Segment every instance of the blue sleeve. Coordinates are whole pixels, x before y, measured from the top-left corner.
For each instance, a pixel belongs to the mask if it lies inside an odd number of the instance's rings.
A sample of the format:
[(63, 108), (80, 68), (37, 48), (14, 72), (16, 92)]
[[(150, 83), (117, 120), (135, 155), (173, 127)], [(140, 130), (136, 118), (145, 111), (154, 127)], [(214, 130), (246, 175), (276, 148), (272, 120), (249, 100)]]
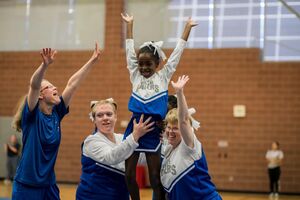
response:
[(61, 121), (65, 115), (69, 113), (69, 107), (66, 108), (64, 101), (62, 97), (62, 96), (60, 97), (61, 101), (58, 105), (55, 106), (55, 108), (59, 117), (60, 122)]
[(36, 115), (39, 103), (38, 102), (32, 111), (29, 110), (29, 107), (27, 97), (25, 100), (25, 104), (22, 112), (21, 125), (22, 131), (24, 127), (26, 125), (24, 124), (30, 123), (33, 119), (34, 121), (34, 116)]

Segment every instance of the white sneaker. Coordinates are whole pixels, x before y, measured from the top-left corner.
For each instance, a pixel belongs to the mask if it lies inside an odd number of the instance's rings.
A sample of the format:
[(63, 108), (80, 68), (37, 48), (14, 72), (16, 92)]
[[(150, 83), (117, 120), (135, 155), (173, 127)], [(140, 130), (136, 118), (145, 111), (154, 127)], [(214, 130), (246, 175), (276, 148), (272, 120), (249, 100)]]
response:
[(269, 199), (273, 199), (274, 193), (270, 193), (269, 195)]
[(8, 179), (5, 179), (4, 181), (4, 185), (10, 185), (11, 183), (12, 182)]

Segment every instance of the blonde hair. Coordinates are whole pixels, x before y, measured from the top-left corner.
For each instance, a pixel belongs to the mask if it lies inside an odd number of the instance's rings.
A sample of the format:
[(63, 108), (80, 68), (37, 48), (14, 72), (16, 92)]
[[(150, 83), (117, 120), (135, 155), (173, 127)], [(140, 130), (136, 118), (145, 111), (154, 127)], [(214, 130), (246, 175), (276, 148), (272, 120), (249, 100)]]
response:
[(169, 123), (172, 124), (178, 124), (178, 109), (176, 108), (174, 108), (170, 110), (167, 114), (165, 120), (167, 125)]
[[(178, 124), (178, 109), (176, 108), (174, 108), (170, 110), (167, 114), (165, 120), (166, 124), (170, 123), (171, 124)], [(193, 117), (189, 116), (190, 125), (192, 125), (192, 118)]]
[(110, 98), (111, 99), (99, 100), (101, 101), (96, 101), (91, 105), (92, 115), (93, 120), (95, 117), (96, 112), (96, 108), (98, 105), (109, 104), (111, 105), (115, 114), (117, 113), (117, 104), (114, 100)]
[(22, 113), (25, 105), (25, 101), (27, 97), (27, 93), (26, 95), (24, 95), (19, 99), (17, 104), (15, 108), (15, 114), (13, 118), (12, 125), (11, 123), (12, 128), (19, 132), (23, 131), (22, 130), (21, 127)]

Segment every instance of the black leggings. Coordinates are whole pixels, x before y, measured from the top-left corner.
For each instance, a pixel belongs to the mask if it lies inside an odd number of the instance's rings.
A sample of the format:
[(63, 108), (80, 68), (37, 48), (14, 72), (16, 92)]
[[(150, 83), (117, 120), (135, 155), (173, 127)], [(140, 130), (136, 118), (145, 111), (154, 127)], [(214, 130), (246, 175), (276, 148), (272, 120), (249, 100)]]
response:
[(275, 167), (277, 168), (269, 168), (268, 171), (270, 183), (270, 192), (273, 193), (278, 193), (278, 183), (280, 176), (281, 172), (280, 167)]

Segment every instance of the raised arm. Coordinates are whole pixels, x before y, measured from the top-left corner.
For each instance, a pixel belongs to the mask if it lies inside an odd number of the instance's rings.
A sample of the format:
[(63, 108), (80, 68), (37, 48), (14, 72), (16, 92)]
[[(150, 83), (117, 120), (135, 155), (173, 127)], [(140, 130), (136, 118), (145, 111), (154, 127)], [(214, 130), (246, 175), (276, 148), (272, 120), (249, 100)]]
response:
[(180, 77), (179, 77), (176, 83), (172, 81), (171, 83), (176, 92), (177, 96), (178, 104), (178, 119), (179, 127), (181, 134), (182, 137), (186, 145), (192, 148), (194, 147), (194, 133), (192, 132), (192, 128), (190, 123), (190, 119), (188, 111), (188, 108), (185, 96), (184, 97), (183, 89), (186, 83), (188, 82), (189, 78), (189, 77), (184, 75)]
[(64, 100), (65, 106), (68, 107), (75, 91), (77, 89), (81, 82), (86, 76), (92, 67), (100, 57), (100, 51), (98, 47), (98, 43), (96, 41), (95, 46), (95, 48), (92, 56), (87, 62), (87, 63), (82, 66), (76, 73), (72, 75), (70, 79), (68, 81), (67, 85), (62, 94), (62, 96)]
[(124, 13), (121, 13), (122, 18), (125, 23), (126, 21), (127, 29), (126, 39), (133, 39), (133, 16), (131, 16), (126, 13), (122, 14)]
[(186, 46), (187, 41), (192, 27), (197, 26), (197, 23), (196, 23), (189, 17), (186, 23), (184, 31), (182, 35), (181, 39), (179, 39), (175, 48), (169, 58), (167, 62), (164, 66), (161, 72), (165, 77), (165, 79), (166, 79), (168, 83), (176, 69), (179, 62), (184, 49)]
[(185, 26), (184, 31), (181, 38), (182, 39), (186, 41), (188, 40), (189, 35), (192, 28), (193, 27), (198, 25), (198, 24), (194, 22), (191, 18), (190, 16), (187, 21)]
[(42, 82), (43, 78), (48, 67), (51, 63), (53, 63), (56, 52), (57, 51), (52, 51), (51, 48), (44, 48), (40, 54), (43, 60), (42, 64), (41, 64), (31, 77), (29, 90), (27, 99), (28, 103), (29, 109), (31, 112), (33, 110), (37, 103), (39, 98), (41, 82)]
[(136, 53), (134, 48), (133, 31), (133, 24), (134, 18), (126, 13), (125, 14), (121, 13), (121, 16), (123, 20), (126, 24), (127, 28), (126, 41), (126, 55), (127, 67), (129, 71), (130, 75), (130, 79), (132, 83), (134, 78), (134, 76), (135, 78), (138, 72), (138, 67)]

